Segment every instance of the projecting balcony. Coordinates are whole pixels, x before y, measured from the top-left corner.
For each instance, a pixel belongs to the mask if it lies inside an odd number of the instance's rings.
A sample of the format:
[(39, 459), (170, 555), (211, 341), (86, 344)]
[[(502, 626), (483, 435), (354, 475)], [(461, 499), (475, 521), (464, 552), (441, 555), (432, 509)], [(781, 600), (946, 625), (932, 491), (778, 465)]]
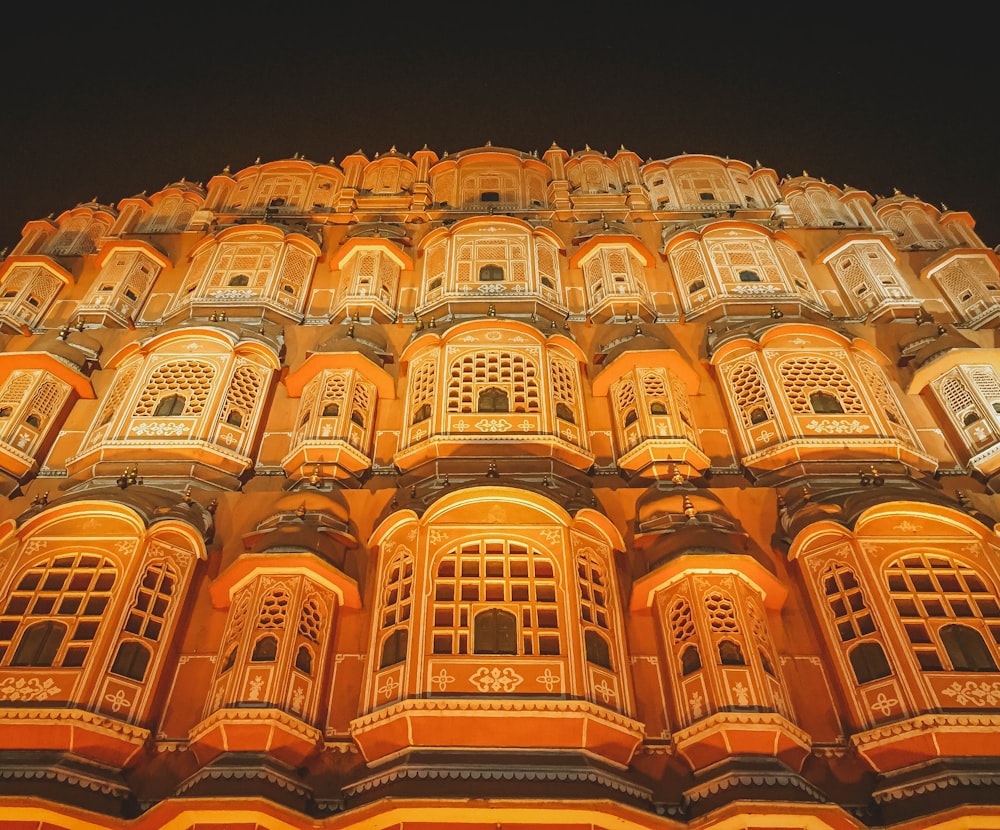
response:
[(562, 317), (568, 311), (556, 287), (542, 284), (536, 289), (531, 289), (524, 284), (501, 281), (487, 281), (467, 283), (452, 287), (446, 287), (433, 279), (428, 283), (422, 302), (415, 311), (419, 315), (441, 313), (445, 310), (465, 316), (473, 315), (486, 316), (493, 305), (497, 313), (530, 313), (539, 305), (549, 308)]
[(578, 425), (556, 417), (554, 429), (547, 423), (548, 418), (537, 412), (476, 412), (472, 413), (447, 413), (440, 419), (429, 416), (410, 425), (404, 433), (404, 445), (393, 460), (404, 471), (436, 458), (466, 456), (522, 456), (549, 457), (562, 461), (575, 469), (586, 470), (594, 463), (594, 454), (580, 445), (586, 437)]

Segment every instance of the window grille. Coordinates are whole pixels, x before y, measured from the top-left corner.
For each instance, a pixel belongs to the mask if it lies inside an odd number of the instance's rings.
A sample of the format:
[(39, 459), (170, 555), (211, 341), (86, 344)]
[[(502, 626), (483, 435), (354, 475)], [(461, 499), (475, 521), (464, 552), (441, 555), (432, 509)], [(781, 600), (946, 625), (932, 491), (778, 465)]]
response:
[(289, 591), (282, 587), (274, 587), (262, 598), (258, 614), (257, 627), (264, 629), (280, 629), (285, 627), (289, 601), (291, 597)]
[(946, 668), (959, 670), (948, 651), (940, 630), (944, 625), (958, 621), (980, 632), (991, 645), (989, 649), (994, 655), (1000, 639), (1000, 604), (995, 590), (973, 566), (944, 555), (920, 552), (905, 555), (892, 562), (884, 572), (892, 604), (898, 614), (920, 667), (925, 670), (936, 671)]
[(436, 383), (436, 361), (433, 357), (422, 361), (411, 370), (410, 378), (410, 404), (412, 415), (411, 422), (415, 423), (430, 417), (434, 398)]
[(466, 354), (452, 364), (448, 388), (448, 412), (472, 413), (476, 412), (481, 392), (491, 388), (501, 390), (507, 394), (510, 412), (540, 412), (538, 373), (534, 361), (516, 352), (498, 351), (494, 352), (479, 352)]
[(60, 554), (26, 568), (21, 574), (10, 593), (0, 617), (0, 660), (32, 623), (53, 620), (66, 626), (66, 636), (52, 653), (51, 666), (76, 667), (83, 665), (110, 602), (117, 572), (110, 560), (97, 554), (85, 553)]
[(560, 614), (557, 585), (552, 561), (537, 551), (513, 541), (483, 541), (466, 544), (445, 554), (438, 563), (434, 575), (432, 649), (435, 654), (472, 654), (473, 618), (485, 606), (500, 608), (515, 615), (520, 624), (519, 654), (528, 655), (556, 655), (561, 653)]
[(195, 360), (178, 360), (160, 365), (153, 371), (145, 388), (141, 394), (133, 415), (139, 417), (149, 417), (154, 415), (157, 405), (162, 398), (174, 394), (185, 393), (186, 403), (183, 415), (194, 416), (201, 414), (211, 393), (215, 370), (209, 365)]
[(298, 629), (298, 634), (315, 643), (319, 643), (322, 633), (324, 618), (323, 605), (317, 597), (311, 595), (303, 603), (299, 618)]
[(729, 380), (735, 400), (735, 405), (745, 428), (753, 425), (773, 418), (773, 411), (757, 367), (745, 362), (735, 365), (729, 372)]
[(782, 384), (792, 409), (797, 414), (810, 414), (815, 411), (810, 402), (810, 394), (816, 391), (820, 391), (833, 395), (837, 398), (844, 413), (857, 414), (865, 414), (865, 408), (854, 386), (843, 369), (837, 364), (825, 358), (813, 356), (786, 359), (779, 366)]

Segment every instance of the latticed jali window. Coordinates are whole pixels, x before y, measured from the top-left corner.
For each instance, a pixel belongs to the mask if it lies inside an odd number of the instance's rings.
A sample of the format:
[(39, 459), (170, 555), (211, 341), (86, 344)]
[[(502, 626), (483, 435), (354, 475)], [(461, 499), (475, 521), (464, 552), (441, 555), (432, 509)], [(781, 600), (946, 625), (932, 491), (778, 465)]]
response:
[(710, 257), (721, 282), (732, 290), (736, 287), (750, 285), (756, 283), (764, 283), (785, 287), (786, 281), (769, 240), (759, 240), (721, 241), (711, 240), (706, 243)]
[(946, 374), (932, 383), (932, 387), (948, 415), (962, 431), (972, 449), (977, 451), (995, 442), (997, 435), (997, 423), (1000, 418), (1000, 380), (992, 366), (960, 366), (952, 369)]
[(237, 368), (228, 391), (225, 403), (220, 414), (220, 420), (237, 427), (246, 428), (249, 424), (250, 417), (260, 400), (262, 385), (261, 373), (258, 369), (245, 365)]
[(65, 382), (53, 380), (47, 372), (18, 370), (12, 373), (0, 391), (0, 439), (21, 452), (31, 453), (57, 413), (69, 396), (70, 388)]
[(715, 643), (718, 654), (718, 662), (723, 665), (746, 665), (746, 660), (743, 651), (735, 604), (731, 597), (718, 590), (710, 590), (704, 597), (704, 605), (709, 624), (709, 629), (715, 639)]
[(304, 296), (307, 282), (312, 271), (314, 260), (314, 256), (294, 247), (286, 247), (284, 259), (282, 263), (273, 297), (280, 303), (290, 308), (297, 307), (299, 300)]
[[(887, 567), (885, 576), (892, 604), (898, 614), (921, 668), (930, 671), (949, 669), (957, 670), (966, 669), (995, 670), (1000, 636), (1000, 604), (995, 590), (973, 566), (945, 555), (920, 552), (902, 556)], [(954, 648), (949, 636), (955, 629), (955, 623), (968, 629), (982, 641), (980, 658), (989, 658), (993, 663), (976, 666), (961, 665), (972, 649)]]
[(30, 325), (35, 323), (62, 286), (61, 281), (45, 268), (31, 266), (16, 266), (9, 272), (0, 289), (0, 315), (7, 315), (18, 322)]
[(865, 600), (864, 595), (853, 570), (841, 564), (830, 565), (822, 577), (823, 590), (840, 640), (846, 642), (875, 633), (875, 624)]
[(182, 412), (173, 414), (181, 414), (185, 416), (196, 416), (201, 414), (211, 393), (215, 370), (211, 365), (195, 360), (176, 360), (160, 365), (155, 369), (142, 393), (134, 411), (134, 416), (146, 417), (155, 415), (160, 401), (166, 397), (180, 395), (184, 400)]
[(747, 362), (736, 364), (729, 372), (729, 379), (737, 411), (745, 427), (771, 420), (773, 416), (773, 410), (764, 385), (757, 367)]
[(527, 285), (529, 270), (529, 250), (526, 239), (500, 238), (465, 240), (458, 243), (456, 254), (456, 273), (459, 286), (482, 282), (483, 269), (492, 266), (498, 267), (503, 271), (500, 280), (491, 277), (490, 281), (499, 281), (523, 288)]
[(968, 320), (995, 306), (1000, 296), (1000, 280), (995, 267), (987, 259), (977, 259), (963, 258), (934, 273), (943, 292), (963, 315)]
[(290, 592), (283, 585), (271, 589), (262, 598), (258, 614), (257, 627), (264, 629), (280, 629), (285, 627), (289, 603), (291, 596)]
[[(804, 356), (785, 360), (779, 366), (783, 387), (793, 411), (797, 414), (811, 414), (815, 412), (839, 412), (851, 414), (865, 414), (865, 408), (853, 384), (843, 369), (835, 362), (819, 356)], [(836, 398), (839, 408), (826, 408), (817, 402), (829, 400), (826, 396)]]
[(278, 261), (282, 247), (281, 243), (234, 243), (221, 245), (213, 268), (206, 281), (205, 293), (230, 293), (259, 295), (264, 289)]
[(135, 599), (126, 618), (125, 631), (154, 642), (158, 640), (162, 631), (177, 583), (177, 575), (170, 565), (162, 562), (151, 564), (145, 572), (137, 590)]
[(584, 265), (583, 270), (593, 303), (600, 302), (609, 296), (634, 295), (645, 293), (645, 284), (641, 276), (641, 265), (633, 261), (627, 249), (620, 248), (603, 248), (596, 252)]
[(14, 666), (50, 666), (77, 667), (83, 665), (110, 602), (117, 574), (113, 562), (98, 554), (77, 552), (57, 555), (28, 567), (19, 576), (9, 594), (0, 617), (0, 662)]
[(673, 271), (679, 280), (682, 296), (688, 305), (688, 297), (698, 300), (704, 299), (704, 294), (708, 289), (709, 278), (707, 268), (699, 244), (694, 242), (683, 245), (671, 254), (671, 262)]
[(916, 445), (915, 439), (908, 425), (895, 395), (890, 388), (884, 372), (873, 362), (859, 357), (856, 364), (861, 376), (882, 412), (893, 434), (904, 443), (912, 447)]
[(156, 205), (147, 220), (141, 224), (137, 230), (144, 233), (165, 232), (183, 230), (197, 206), (193, 203), (178, 195), (172, 195), (163, 198)]
[[(495, 408), (489, 411), (539, 412), (539, 380), (535, 361), (520, 353), (504, 351), (466, 353), (452, 364), (449, 380), (447, 406), (449, 412), (471, 413), (481, 411), (479, 403), (482, 395), (493, 390), (506, 394), (507, 409)], [(499, 400), (499, 396), (494, 394), (489, 400)]]
[(298, 625), (298, 634), (314, 643), (318, 643), (322, 636), (325, 615), (323, 604), (319, 598), (314, 595), (306, 598), (302, 605)]
[(681, 676), (685, 676), (702, 668), (700, 652), (698, 646), (698, 636), (691, 606), (687, 599), (680, 597), (673, 602), (666, 613), (666, 627), (673, 645), (673, 654), (678, 663)]
[(392, 303), (396, 290), (396, 285), (400, 268), (391, 258), (381, 251), (362, 251), (353, 259), (348, 294), (357, 298), (373, 297), (387, 304)]
[(403, 550), (393, 558), (387, 568), (382, 590), (381, 617), (382, 640), (380, 668), (393, 665), (405, 659), (412, 605), (412, 587), (414, 571), (413, 558), (409, 552)]
[(116, 652), (111, 671), (120, 676), (140, 681), (144, 679), (152, 653), (152, 649), (161, 637), (177, 584), (177, 576), (171, 565), (161, 562), (151, 564), (146, 570), (136, 592), (135, 597), (127, 615), (122, 639)]
[(435, 358), (428, 358), (414, 366), (410, 373), (410, 423), (416, 423), (431, 417), (434, 401), (436, 378), (436, 362)]
[(551, 382), (551, 393), (557, 417), (572, 423), (577, 423), (577, 402), (576, 379), (573, 369), (567, 361), (553, 359), (550, 364)]
[(471, 654), (482, 650), (482, 644), (473, 643), (473, 621), (480, 613), (498, 610), (514, 616), (519, 634), (514, 653), (526, 655), (557, 655), (561, 653), (561, 636), (559, 630), (560, 610), (553, 564), (548, 557), (528, 546), (504, 540), (470, 542), (445, 554), (438, 562), (434, 572), (433, 617), (433, 654)]
[(611, 627), (609, 616), (611, 601), (605, 568), (593, 552), (585, 549), (577, 558), (577, 581), (580, 597), (580, 607), (581, 621), (585, 636), (585, 653), (588, 661), (608, 669), (612, 669), (609, 634)]

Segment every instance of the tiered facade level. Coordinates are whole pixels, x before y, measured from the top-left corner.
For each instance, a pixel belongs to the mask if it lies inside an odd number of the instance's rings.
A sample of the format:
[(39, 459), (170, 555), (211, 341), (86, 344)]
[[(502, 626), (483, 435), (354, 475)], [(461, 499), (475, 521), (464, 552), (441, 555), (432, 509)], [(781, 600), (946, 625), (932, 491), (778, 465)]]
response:
[(686, 154), (644, 162), (632, 151), (524, 152), (489, 145), (442, 156), (426, 148), (317, 163), (296, 155), (106, 204), (91, 202), (28, 224), (0, 266), (0, 830), (390, 828), (943, 828), (1000, 826), (1000, 341), (1000, 261), (965, 214), (898, 193), (885, 197), (718, 156)]

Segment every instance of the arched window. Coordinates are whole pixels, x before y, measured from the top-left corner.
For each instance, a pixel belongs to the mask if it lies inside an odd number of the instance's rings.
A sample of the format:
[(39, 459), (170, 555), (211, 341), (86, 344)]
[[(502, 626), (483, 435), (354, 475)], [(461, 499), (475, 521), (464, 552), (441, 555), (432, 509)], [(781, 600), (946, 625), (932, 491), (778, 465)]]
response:
[(10, 666), (52, 666), (67, 630), (66, 624), (49, 620), (29, 625), (25, 630), (11, 660)]
[[(507, 653), (529, 655), (557, 655), (561, 653), (560, 600), (552, 561), (540, 552), (521, 544), (505, 540), (476, 540), (461, 545), (445, 554), (435, 568), (431, 614), (433, 625), (433, 654)], [(493, 604), (487, 611), (510, 613), (514, 629), (503, 628), (507, 622), (471, 619), (469, 608), (485, 603)], [(481, 652), (484, 641), (491, 648), (513, 648), (513, 651)], [(511, 630), (515, 639), (512, 646), (504, 639)], [(480, 640), (480, 624), (486, 640)]]
[[(83, 666), (109, 604), (117, 573), (111, 561), (97, 554), (85, 553), (60, 553), (49, 559), (33, 564), (23, 571), (10, 591), (0, 617), (0, 661), (13, 644), (17, 659), (40, 659), (39, 655), (48, 655), (50, 647), (57, 648), (48, 665), (67, 667)], [(52, 625), (36, 628), (39, 623), (53, 623), (61, 629), (61, 634)], [(30, 634), (29, 643), (22, 646), (22, 640)]]
[(423, 403), (415, 410), (412, 422), (414, 424), (430, 418), (431, 414), (431, 408), (429, 403)]
[(512, 655), (517, 653), (517, 619), (513, 613), (499, 608), (491, 608), (480, 612), (475, 616), (473, 637), (474, 641), (474, 653), (481, 654), (505, 654)]
[(681, 662), (682, 676), (686, 676), (700, 669), (702, 665), (699, 652), (697, 646), (690, 644), (684, 648), (681, 654)]
[(255, 643), (251, 658), (251, 662), (272, 662), (276, 660), (277, 654), (277, 639), (273, 636), (268, 635), (260, 639)]
[(154, 417), (164, 417), (179, 416), (183, 414), (186, 404), (186, 400), (184, 396), (177, 394), (172, 394), (161, 398), (157, 404), (153, 413)]
[(809, 399), (810, 406), (813, 412), (818, 414), (829, 413), (844, 413), (843, 407), (838, 397), (827, 392), (821, 391), (810, 392)]
[(941, 671), (950, 668), (956, 671), (996, 671), (996, 648), (988, 642), (1000, 638), (1000, 597), (973, 566), (939, 553), (919, 552), (904, 555), (890, 564), (885, 574), (892, 604), (900, 618), (920, 667), (926, 671)]
[(391, 666), (404, 661), (406, 657), (408, 638), (408, 629), (404, 628), (398, 628), (391, 632), (384, 642), (379, 667), (384, 668)]
[(489, 264), (481, 267), (479, 273), (479, 278), (480, 282), (499, 282), (504, 280), (504, 271), (501, 266), (493, 264)]
[(745, 665), (745, 660), (740, 645), (733, 640), (725, 639), (718, 643), (719, 660), (722, 665), (736, 665), (740, 666)]
[(849, 658), (856, 680), (860, 684), (887, 677), (892, 674), (883, 649), (880, 643), (872, 641), (868, 641), (860, 643), (850, 650)]
[(941, 641), (954, 671), (997, 671), (997, 666), (981, 634), (973, 628), (958, 624), (950, 624), (942, 627), (940, 631)]
[(126, 640), (120, 644), (111, 669), (111, 673), (139, 681), (143, 680), (150, 660), (151, 654), (149, 649), (141, 643), (133, 640)]
[(589, 629), (585, 632), (585, 651), (587, 661), (607, 669), (611, 671), (612, 667), (609, 644), (606, 638), (596, 631), (597, 630)]
[(295, 664), (295, 668), (307, 675), (311, 675), (312, 665), (312, 654), (307, 646), (301, 645), (296, 653)]
[(509, 399), (506, 391), (495, 387), (490, 387), (480, 391), (478, 399), (477, 411), (482, 412), (509, 412)]
[(402, 552), (391, 561), (386, 572), (381, 595), (381, 629), (390, 631), (383, 643), (379, 667), (384, 668), (399, 663), (406, 659), (408, 640), (408, 628), (412, 606), (413, 558), (408, 552)]

